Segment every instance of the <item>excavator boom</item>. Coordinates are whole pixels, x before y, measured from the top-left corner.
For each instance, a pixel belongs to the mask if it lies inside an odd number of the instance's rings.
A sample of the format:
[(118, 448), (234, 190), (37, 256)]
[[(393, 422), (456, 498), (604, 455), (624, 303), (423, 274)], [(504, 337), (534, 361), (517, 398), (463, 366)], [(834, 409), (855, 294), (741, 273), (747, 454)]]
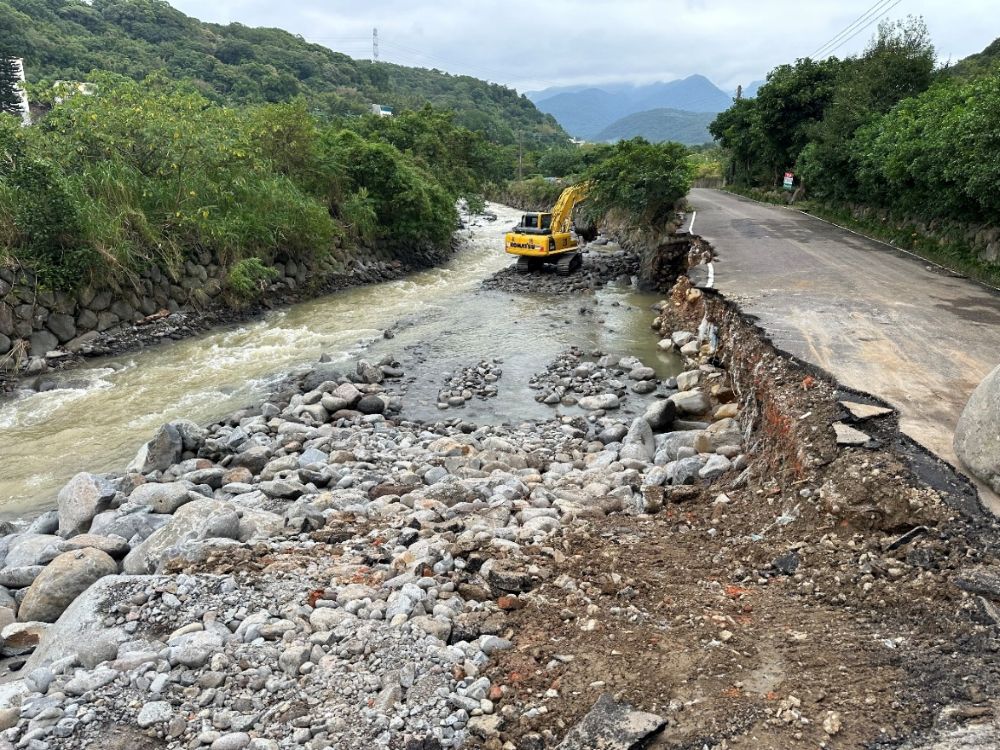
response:
[(560, 195), (552, 211), (552, 232), (569, 232), (572, 224), (573, 209), (586, 198), (589, 187), (588, 183), (582, 183), (565, 188)]

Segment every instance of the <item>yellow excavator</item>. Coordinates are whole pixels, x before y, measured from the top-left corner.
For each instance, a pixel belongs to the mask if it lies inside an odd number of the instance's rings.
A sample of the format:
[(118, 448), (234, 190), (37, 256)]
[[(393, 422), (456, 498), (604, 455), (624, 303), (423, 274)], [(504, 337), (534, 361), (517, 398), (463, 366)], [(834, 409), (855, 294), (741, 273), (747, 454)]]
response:
[(560, 195), (551, 212), (526, 213), (521, 218), (520, 223), (505, 235), (505, 252), (519, 257), (516, 266), (517, 270), (523, 273), (540, 268), (544, 263), (555, 263), (559, 275), (566, 275), (582, 267), (582, 256), (578, 250), (579, 240), (572, 230), (572, 210), (587, 197), (589, 186), (586, 182), (566, 188)]

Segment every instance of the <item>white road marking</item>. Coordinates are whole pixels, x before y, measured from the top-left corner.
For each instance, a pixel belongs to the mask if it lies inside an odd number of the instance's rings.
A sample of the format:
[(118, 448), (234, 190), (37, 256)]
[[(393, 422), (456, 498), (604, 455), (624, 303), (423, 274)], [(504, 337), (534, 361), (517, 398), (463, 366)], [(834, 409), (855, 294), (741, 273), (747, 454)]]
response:
[(715, 274), (714, 271), (714, 263), (710, 262), (706, 265), (708, 265), (708, 273), (707, 288), (712, 288), (714, 285)]
[(693, 211), (691, 221), (688, 229), (688, 233), (693, 233), (694, 225), (697, 214), (697, 211)]

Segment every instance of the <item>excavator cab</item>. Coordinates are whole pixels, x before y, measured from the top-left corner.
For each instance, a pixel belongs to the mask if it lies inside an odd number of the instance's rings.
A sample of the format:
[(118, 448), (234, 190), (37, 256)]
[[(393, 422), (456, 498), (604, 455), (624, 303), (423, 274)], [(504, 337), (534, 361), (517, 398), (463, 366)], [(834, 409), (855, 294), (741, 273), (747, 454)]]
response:
[(552, 214), (547, 212), (539, 213), (527, 213), (522, 215), (520, 223), (514, 229), (515, 232), (546, 234), (552, 232)]

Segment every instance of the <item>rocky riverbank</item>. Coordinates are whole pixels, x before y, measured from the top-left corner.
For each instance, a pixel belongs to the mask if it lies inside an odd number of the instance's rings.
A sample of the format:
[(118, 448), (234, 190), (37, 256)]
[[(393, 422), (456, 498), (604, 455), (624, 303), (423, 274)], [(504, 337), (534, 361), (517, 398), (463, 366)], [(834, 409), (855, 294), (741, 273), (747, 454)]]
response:
[[(686, 372), (662, 382), (640, 360), (569, 350), (533, 379), (553, 417), (516, 425), (478, 425), (444, 410), (436, 422), (407, 419), (406, 374), (393, 357), (344, 367), (319, 363), (259, 403), (205, 427), (182, 421), (164, 425), (120, 475), (79, 474), (60, 493), (58, 510), (0, 538), (0, 610), (4, 676), (0, 691), (0, 748), (355, 748), (429, 748), (758, 747), (928, 747), (927, 738), (971, 737), (985, 747), (996, 740), (998, 583), (997, 526), (955, 475), (900, 438), (891, 410), (803, 368), (769, 346), (735, 308), (681, 282), (649, 314), (661, 346), (684, 357)], [(501, 363), (485, 361), (448, 375), (446, 391), (488, 397)], [(634, 394), (652, 399), (640, 417), (623, 417), (622, 402)]]
[[(87, 359), (135, 351), (167, 341), (181, 339), (221, 326), (254, 319), (269, 310), (361, 285), (391, 281), (444, 262), (463, 239), (459, 233), (450, 248), (413, 250), (407, 264), (374, 250), (356, 251), (342, 248), (311, 266), (286, 259), (269, 265), (273, 276), (253, 299), (240, 298), (227, 291), (228, 270), (220, 262), (206, 255), (186, 262), (182, 268), (169, 272), (152, 266), (134, 281), (133, 288), (102, 288), (91, 284), (71, 294), (40, 289), (28, 271), (0, 268), (0, 392), (16, 388), (47, 391), (55, 385), (45, 374), (77, 366)], [(463, 228), (474, 228), (497, 218), (490, 212), (480, 216), (462, 214)]]
[[(124, 746), (146, 733), (172, 746), (273, 747), (384, 746), (462, 746), (471, 737), (496, 736), (505, 691), (480, 674), (494, 655), (513, 646), (503, 618), (543, 574), (523, 561), (522, 549), (544, 546), (558, 531), (608, 513), (639, 513), (659, 507), (661, 484), (710, 476), (687, 437), (702, 436), (706, 449), (737, 455), (741, 438), (732, 419), (656, 439), (648, 415), (663, 432), (685, 394), (670, 391), (643, 417), (626, 424), (613, 416), (616, 406), (513, 428), (476, 426), (457, 420), (421, 425), (394, 416), (404, 405), (387, 394), (386, 376), (402, 376), (393, 363), (362, 363), (346, 375), (322, 366), (265, 403), (205, 429), (180, 421), (162, 427), (121, 477), (80, 474), (61, 491), (58, 509), (3, 540), (8, 625), (3, 632), (7, 666), (26, 676), (8, 686), (7, 739), (58, 743), (59, 747)], [(292, 736), (297, 745), (269, 741)]]

